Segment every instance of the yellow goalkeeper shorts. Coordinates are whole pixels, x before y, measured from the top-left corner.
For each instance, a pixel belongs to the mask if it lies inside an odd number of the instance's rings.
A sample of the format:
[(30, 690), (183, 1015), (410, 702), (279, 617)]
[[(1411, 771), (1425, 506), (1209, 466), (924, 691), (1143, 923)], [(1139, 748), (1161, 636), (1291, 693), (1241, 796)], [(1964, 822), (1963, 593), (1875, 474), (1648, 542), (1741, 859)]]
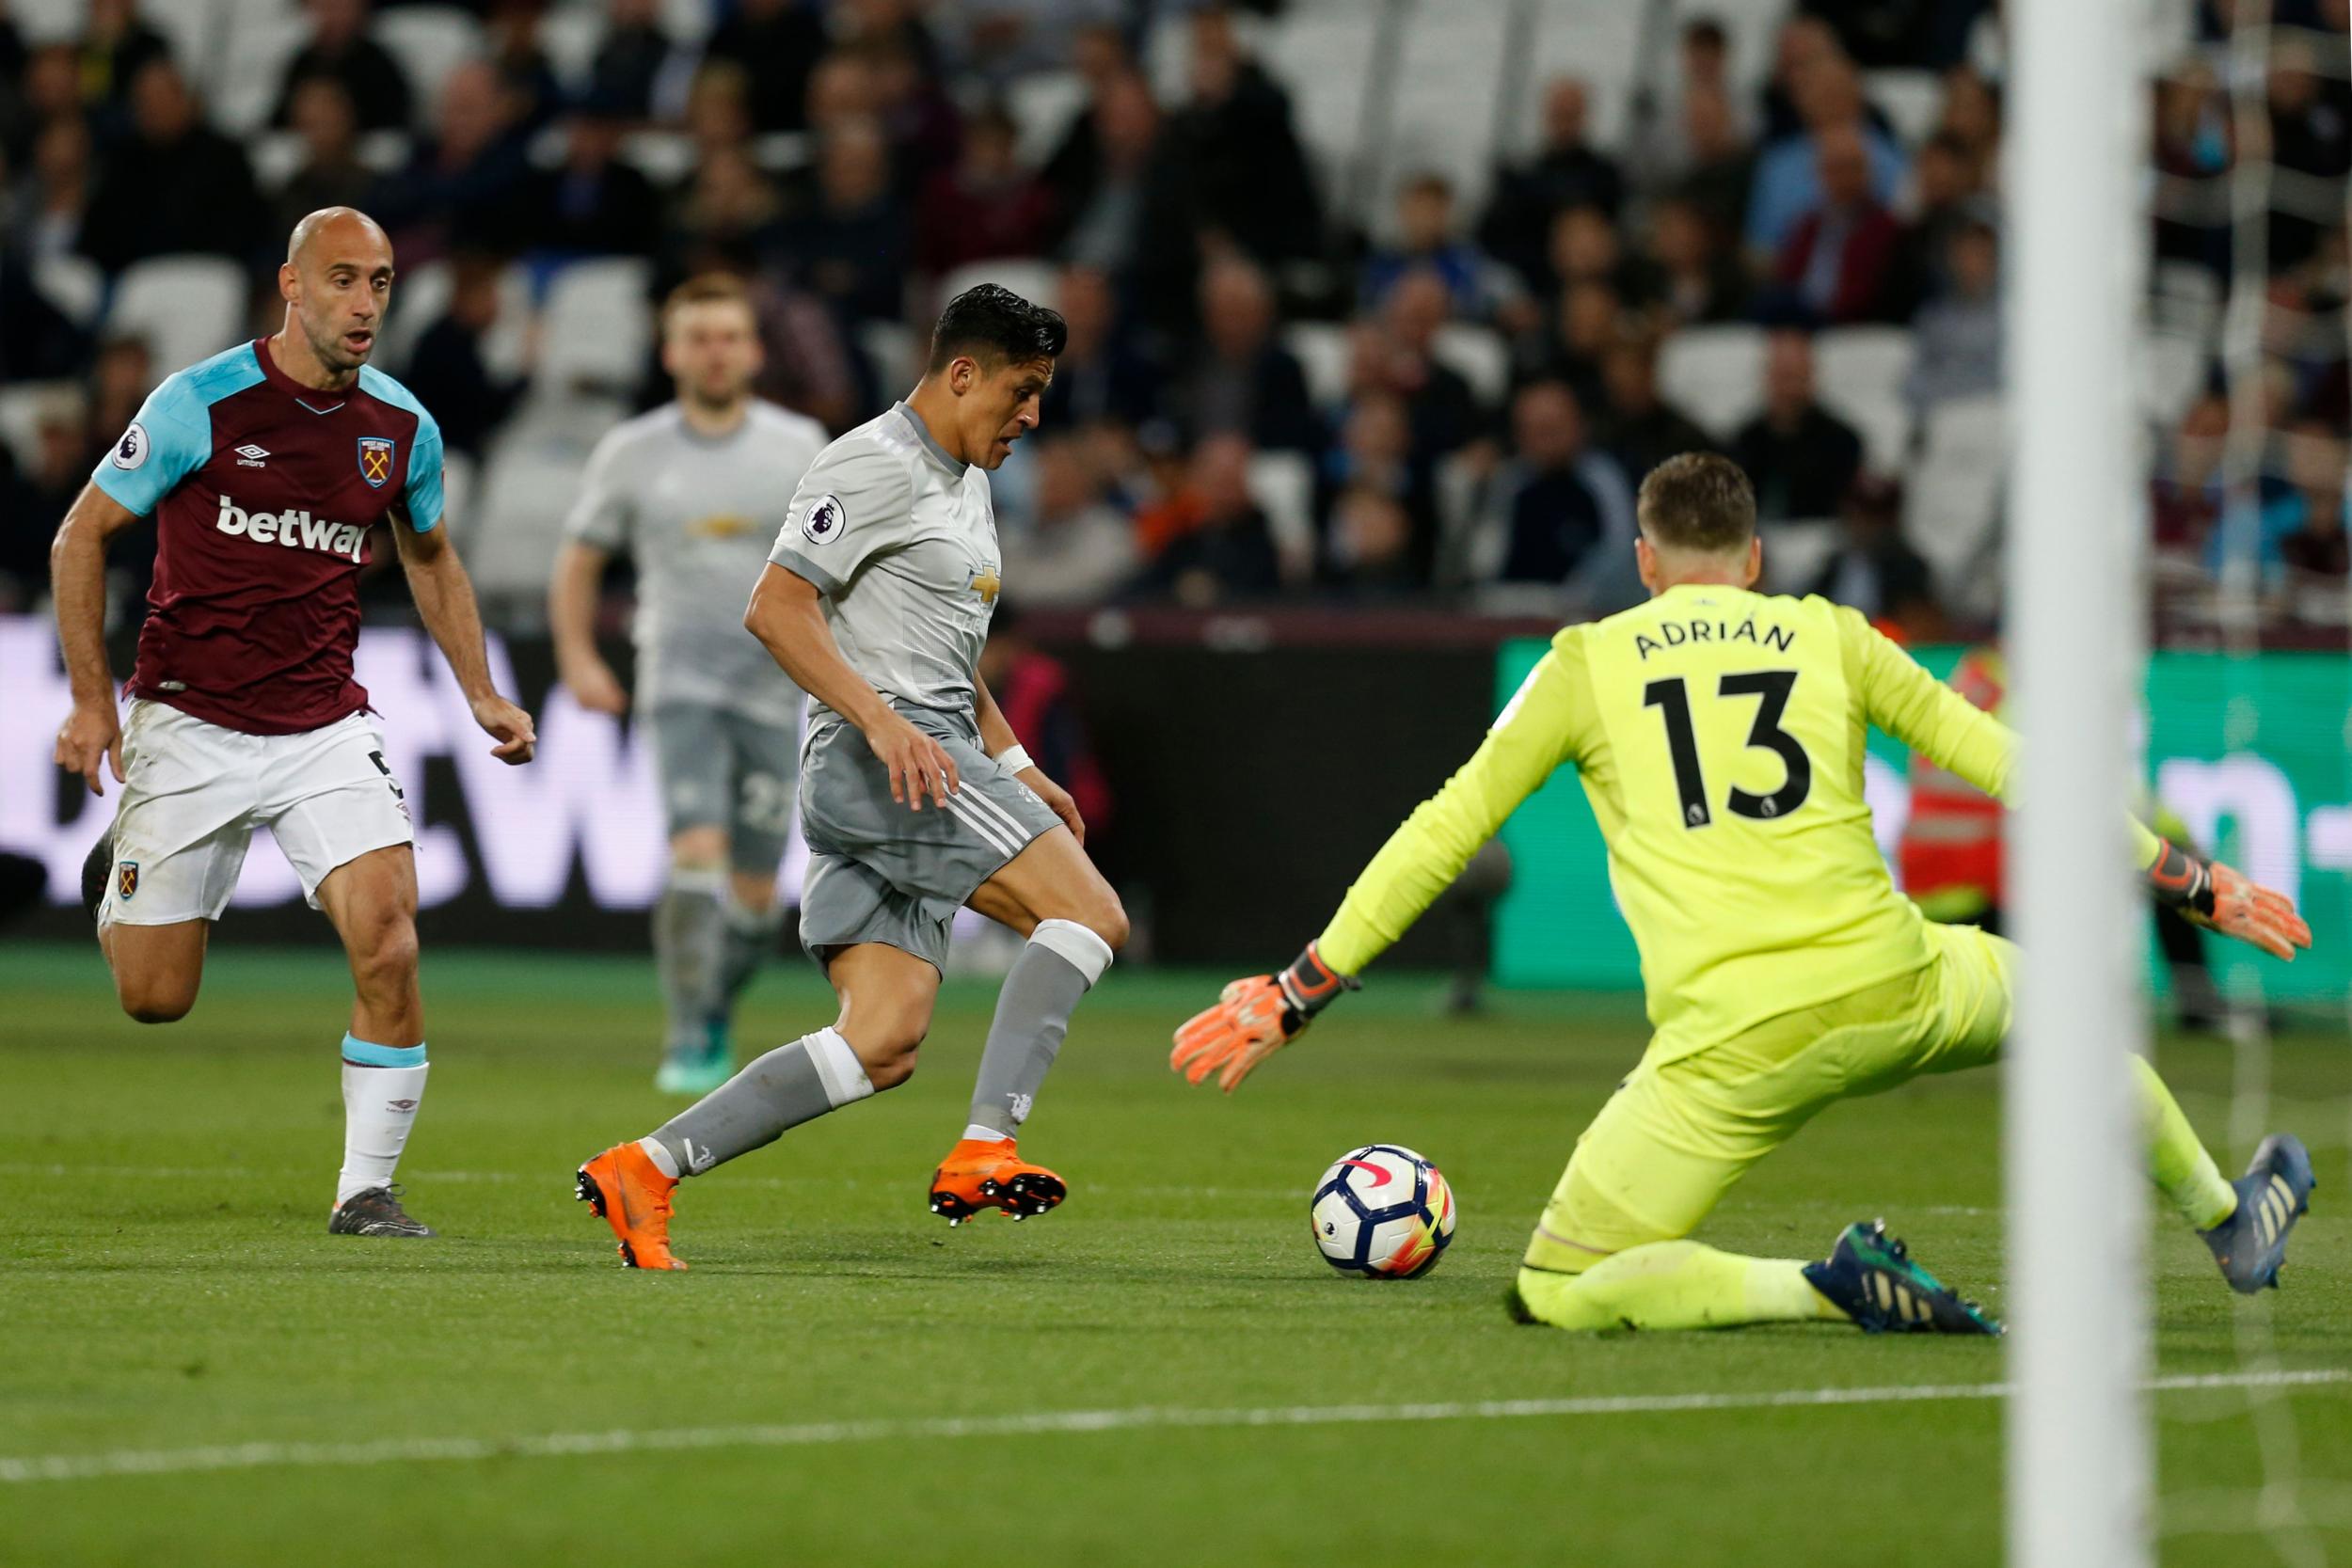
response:
[(1972, 927), (1931, 925), (1925, 929), (1932, 956), (1924, 968), (1815, 1006), (1774, 1017), (1720, 1044), (1657, 1065), (1655, 1047), (1583, 1132), (1528, 1252), (1531, 1266), (1572, 1273), (1630, 1246), (1688, 1236), (1747, 1169), (1836, 1101), (1886, 1091), (1915, 1076), (1981, 1066), (1996, 1060), (2011, 1017), (2014, 944)]

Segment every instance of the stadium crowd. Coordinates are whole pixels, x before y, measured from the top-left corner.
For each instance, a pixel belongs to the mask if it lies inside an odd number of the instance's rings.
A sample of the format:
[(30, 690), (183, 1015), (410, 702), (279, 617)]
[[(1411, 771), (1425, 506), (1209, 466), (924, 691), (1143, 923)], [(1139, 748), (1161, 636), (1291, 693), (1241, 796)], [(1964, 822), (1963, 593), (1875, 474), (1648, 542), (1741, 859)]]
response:
[[(307, 41), (286, 61), (269, 117), (278, 158), (209, 122), (199, 73), (131, 0), (89, 0), (79, 37), (30, 42), (0, 20), (0, 388), (42, 388), (0, 446), (0, 610), (40, 600), (48, 536), (92, 465), (171, 363), (46, 280), (78, 268), (104, 293), (155, 256), (217, 255), (245, 269), (256, 325), (271, 320), (284, 233), (303, 212), (349, 202), (385, 222), (405, 273), (444, 265), (443, 298), (384, 364), (436, 411), (453, 453), (487, 463), (532, 388), (533, 335), (515, 366), (490, 352), (518, 267), (535, 291), (580, 258), (641, 259), (649, 301), (691, 274), (725, 269), (752, 279), (770, 351), (763, 391), (841, 430), (903, 389), (903, 353), (953, 279), (1007, 260), (1027, 263), (1072, 326), (1040, 433), (997, 482), (1009, 585), (1025, 606), (1442, 603), (1568, 615), (1629, 602), (1633, 486), (1664, 455), (1707, 447), (1732, 454), (1756, 482), (1778, 587), (1819, 590), (1923, 634), (1994, 611), (1997, 467), (1965, 443), (2000, 391), (2002, 38), (1990, 0), (1809, 0), (1780, 22), (1760, 88), (1738, 81), (1724, 25), (1692, 13), (1605, 146), (1585, 81), (1540, 82), (1536, 145), (1500, 158), (1475, 199), (1444, 174), (1397, 166), (1358, 212), (1297, 130), (1291, 92), (1252, 48), (1265, 18), (1164, 0), (713, 0), (706, 36), (687, 37), (661, 0), (600, 0), (594, 53), (561, 71), (544, 40), (549, 0), (476, 0), (475, 49), (435, 81), (416, 81), (378, 36), (391, 8), (361, 0), (306, 0)], [(2345, 177), (2352, 165), (2344, 0), (2279, 0), (2255, 80), (2229, 56), (2233, 0), (2202, 0), (2193, 39), (2151, 92), (2153, 515), (2163, 583), (2190, 597), (2238, 580), (2282, 616), (2343, 616), (2347, 434)], [(1830, 396), (1825, 366), (1836, 342), (1897, 345), (1884, 392)], [(1042, 128), (1015, 118), (1012, 87), (1043, 72), (1073, 84), (1067, 119)], [(1908, 134), (1872, 91), (1889, 68), (1936, 85)], [(1183, 90), (1155, 92), (1149, 48), (1165, 29), (1182, 32)], [(2251, 332), (2225, 332), (2232, 287), (2261, 290)], [(2259, 175), (2268, 219), (2234, 217), (2233, 189)], [(634, 401), (668, 395), (649, 356)], [(648, 128), (680, 154), (644, 166)], [(1694, 404), (1726, 372), (1752, 382)], [(1957, 472), (1963, 498), (1920, 493)]]

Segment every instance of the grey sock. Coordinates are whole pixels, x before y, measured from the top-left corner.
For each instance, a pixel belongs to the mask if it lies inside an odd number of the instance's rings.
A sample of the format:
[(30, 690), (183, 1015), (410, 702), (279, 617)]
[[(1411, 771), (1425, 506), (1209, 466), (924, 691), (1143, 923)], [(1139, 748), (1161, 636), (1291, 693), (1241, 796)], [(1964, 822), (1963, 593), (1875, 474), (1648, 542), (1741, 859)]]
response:
[(725, 907), (723, 958), (715, 995), (714, 1013), (730, 1010), (739, 995), (764, 962), (774, 954), (784, 920), (784, 911), (772, 907), (756, 911), (730, 902)]
[(761, 1055), (715, 1090), (650, 1134), (668, 1150), (682, 1175), (694, 1175), (774, 1141), (786, 1131), (875, 1092), (853, 1053), (836, 1031), (828, 1028)]
[(1074, 1008), (1111, 959), (1111, 949), (1088, 929), (1067, 921), (1044, 921), (1008, 973), (986, 1042), (970, 1109), (969, 1123), (1013, 1135), (1031, 1110), (1036, 1094), (1057, 1055)]
[(667, 1012), (668, 1047), (702, 1046), (721, 974), (725, 941), (723, 879), (675, 873), (655, 907), (653, 918), (654, 947)]

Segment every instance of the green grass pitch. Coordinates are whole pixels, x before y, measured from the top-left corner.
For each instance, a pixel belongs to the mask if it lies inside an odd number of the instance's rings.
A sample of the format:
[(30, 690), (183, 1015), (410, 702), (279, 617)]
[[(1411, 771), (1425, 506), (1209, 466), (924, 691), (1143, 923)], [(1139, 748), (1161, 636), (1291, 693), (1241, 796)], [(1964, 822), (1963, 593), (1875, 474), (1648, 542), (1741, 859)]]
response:
[[(1215, 978), (1117, 973), (1082, 1011), (1026, 1141), (1075, 1186), (1057, 1214), (949, 1230), (923, 1211), (923, 1180), (960, 1125), (993, 990), (952, 985), (914, 1082), (687, 1187), (676, 1234), (690, 1275), (628, 1274), (570, 1185), (576, 1161), (665, 1117), (648, 1081), (657, 1010), (642, 961), (427, 953), (435, 1075), (403, 1177), (439, 1242), (379, 1244), (323, 1233), (342, 1125), (333, 1053), (348, 992), (331, 956), (222, 950), (190, 1020), (144, 1029), (118, 1016), (93, 950), (0, 948), (0, 1562), (11, 1564), (1603, 1564), (1992, 1563), (2000, 1556), (2001, 1402), (1986, 1397), (1797, 1403), (1818, 1390), (1974, 1388), (2004, 1375), (1996, 1343), (1872, 1338), (1828, 1327), (1581, 1338), (1508, 1324), (1498, 1297), (1576, 1133), (1641, 1047), (1630, 998), (1502, 996), (1489, 1018), (1440, 1022), (1428, 984), (1383, 974), (1230, 1101), (1167, 1072), (1167, 1034)], [(1996, 1080), (1980, 1073), (1835, 1108), (1737, 1190), (1702, 1235), (1743, 1251), (1817, 1256), (1845, 1222), (1883, 1213), (1932, 1269), (2001, 1306)], [(2162, 1558), (2171, 1564), (2352, 1561), (2352, 1383), (2159, 1393)], [(2279, 1293), (2241, 1304), (2176, 1222), (2152, 1221), (2158, 1371), (2171, 1377), (2352, 1367), (2352, 1197), (2343, 1036), (2283, 1034), (2267, 1085), (2280, 1119), (2312, 1142), (2323, 1183)], [(1435, 1274), (1404, 1285), (1343, 1280), (1314, 1257), (1303, 1215), (1308, 1185), (1334, 1154), (1366, 1140), (1403, 1141), (1439, 1162), (1460, 1194), (1462, 1228)], [(2229, 1137), (2233, 1057), (2225, 1045), (2167, 1040), (2160, 1063), (2211, 1143)], [(766, 978), (746, 1010), (744, 1044), (773, 1044), (831, 1016), (815, 977), (798, 969)], [(1586, 1402), (1506, 1410), (1299, 1412), (1509, 1401)]]

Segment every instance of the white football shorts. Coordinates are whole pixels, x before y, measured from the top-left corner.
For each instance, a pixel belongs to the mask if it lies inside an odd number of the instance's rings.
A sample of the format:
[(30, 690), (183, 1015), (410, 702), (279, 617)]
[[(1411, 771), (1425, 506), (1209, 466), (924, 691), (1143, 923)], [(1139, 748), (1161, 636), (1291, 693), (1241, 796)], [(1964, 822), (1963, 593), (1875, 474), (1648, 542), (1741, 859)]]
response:
[(414, 842), (408, 805), (384, 757), (382, 733), (373, 715), (361, 710), (316, 730), (286, 736), (254, 736), (209, 723), (164, 704), (141, 699), (132, 704), (123, 731), (124, 782), (113, 829), (114, 865), (99, 917), (102, 924), (161, 925), (220, 917), (233, 894), (254, 827), (267, 827), (297, 874), (310, 907), (318, 908), (317, 886), (336, 868), (375, 848)]

